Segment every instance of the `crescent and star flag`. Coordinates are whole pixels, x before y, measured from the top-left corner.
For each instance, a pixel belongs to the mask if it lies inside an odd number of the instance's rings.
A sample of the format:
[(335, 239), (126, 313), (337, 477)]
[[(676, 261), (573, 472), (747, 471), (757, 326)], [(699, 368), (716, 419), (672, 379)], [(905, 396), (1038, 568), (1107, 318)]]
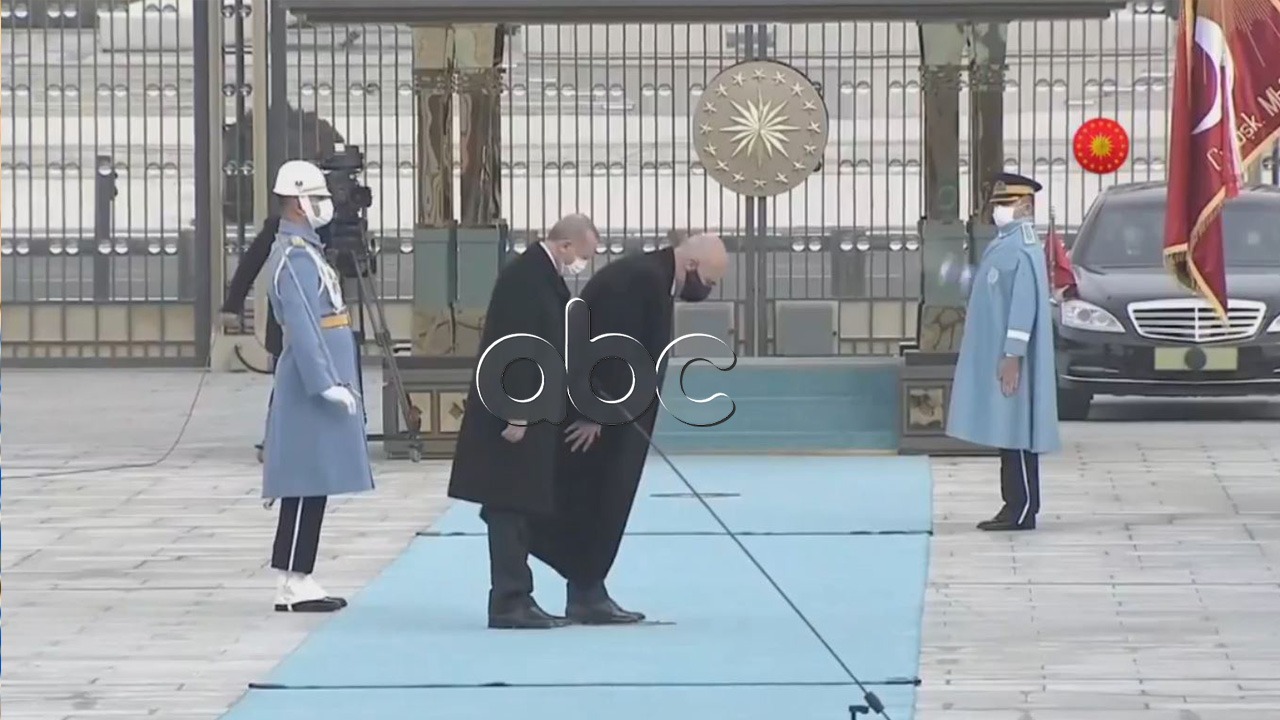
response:
[(1280, 135), (1280, 0), (1182, 0), (1175, 72), (1171, 127), (1164, 251), (1167, 264), (1179, 281), (1204, 297), (1225, 320), (1227, 295), (1221, 216), (1224, 202), (1238, 194), (1247, 168), (1262, 157)]
[(1051, 270), (1051, 288), (1054, 293), (1064, 295), (1075, 288), (1077, 283), (1073, 268), (1062, 238), (1055, 230), (1051, 229), (1046, 240), (1046, 252)]
[(1119, 122), (1108, 118), (1095, 118), (1082, 124), (1073, 138), (1073, 155), (1082, 168), (1095, 174), (1111, 174), (1120, 169), (1128, 158), (1130, 143), (1128, 134)]

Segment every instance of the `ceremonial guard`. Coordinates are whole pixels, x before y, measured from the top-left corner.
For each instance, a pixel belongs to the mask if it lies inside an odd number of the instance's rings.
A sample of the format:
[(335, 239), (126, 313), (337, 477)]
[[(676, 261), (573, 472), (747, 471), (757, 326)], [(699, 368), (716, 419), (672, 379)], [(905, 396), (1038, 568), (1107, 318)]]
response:
[(1060, 449), (1056, 395), (1056, 374), (1050, 298), (1051, 290), (1045, 251), (1034, 231), (1034, 194), (1043, 188), (1038, 182), (1020, 175), (1003, 173), (995, 181), (991, 200), (998, 236), (987, 246), (974, 273), (952, 391), (946, 434), (966, 442), (1000, 449), (1002, 507), (994, 517), (978, 524), (979, 529), (990, 531), (1034, 530), (1040, 506), (1039, 455)]
[(282, 207), (279, 231), (267, 265), (270, 281), (268, 298), (283, 328), (283, 345), (274, 376), (274, 396), (268, 412), (262, 495), (281, 506), (270, 566), (280, 573), (275, 609), (284, 612), (332, 612), (346, 606), (346, 600), (328, 595), (312, 577), (327, 497), (374, 489), (365, 433), (362, 400), (358, 392), (358, 351), (337, 273), (326, 261), (317, 230), (332, 221), (334, 209), (324, 174), (317, 166), (305, 161), (289, 161), (280, 168), (274, 189)]

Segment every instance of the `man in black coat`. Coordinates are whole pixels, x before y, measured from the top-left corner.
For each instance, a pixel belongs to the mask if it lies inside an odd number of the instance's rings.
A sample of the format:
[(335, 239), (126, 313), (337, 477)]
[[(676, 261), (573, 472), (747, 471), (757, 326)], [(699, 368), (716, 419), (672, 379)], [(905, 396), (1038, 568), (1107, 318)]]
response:
[[(252, 286), (269, 256), (279, 228), (280, 216), (272, 215), (265, 220), (261, 230), (241, 256), (233, 276), (228, 285), (221, 311), (228, 323), (243, 315), (245, 303)], [(283, 345), (282, 330), (274, 315), (274, 312), (268, 302), (265, 338), (265, 348), (274, 360), (281, 354)]]
[[(622, 609), (608, 594), (604, 582), (617, 556), (649, 450), (648, 441), (632, 424), (652, 435), (659, 405), (655, 399), (632, 423), (620, 418), (620, 424), (600, 425), (579, 415), (565, 428), (557, 459), (556, 480), (559, 505), (556, 517), (537, 523), (533, 552), (567, 580), (567, 618), (581, 624), (622, 624), (643, 621), (644, 614)], [(724, 242), (715, 235), (704, 234), (686, 238), (674, 247), (615, 260), (595, 273), (579, 294), (590, 314), (590, 333), (593, 338), (612, 333), (623, 334), (640, 342), (656, 362), (673, 339), (674, 298), (696, 303), (707, 298), (727, 270), (728, 260)], [(610, 357), (596, 365), (591, 377), (597, 396), (606, 401), (622, 400), (632, 387), (633, 375), (626, 364)], [(665, 373), (665, 362), (658, 372), (659, 388)], [(567, 411), (573, 419), (575, 409), (571, 403)]]
[[(457, 441), (448, 492), (450, 497), (480, 504), (488, 535), (491, 577), (487, 620), (490, 628), (552, 628), (568, 624), (564, 618), (546, 613), (532, 597), (533, 583), (528, 561), (533, 523), (555, 512), (554, 459), (563, 440), (561, 427), (547, 422), (528, 424), (514, 418), (511, 423), (491, 413), (482, 402), (473, 379)], [(543, 339), (559, 352), (564, 344), (564, 312), (571, 295), (562, 275), (582, 271), (600, 241), (595, 227), (586, 216), (572, 215), (556, 223), (545, 240), (530, 247), (501, 270), (488, 305), (480, 347), (481, 358), (491, 345), (511, 334), (527, 334)], [(506, 368), (501, 384), (509, 397), (519, 399), (535, 397), (542, 383), (539, 368), (530, 361), (519, 361)]]

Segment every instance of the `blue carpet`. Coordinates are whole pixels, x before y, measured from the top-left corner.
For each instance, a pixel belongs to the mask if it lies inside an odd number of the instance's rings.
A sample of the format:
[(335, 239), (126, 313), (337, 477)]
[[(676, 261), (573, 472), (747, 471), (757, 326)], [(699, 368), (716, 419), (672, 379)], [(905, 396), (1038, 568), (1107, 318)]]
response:
[[(649, 719), (657, 713), (665, 720), (843, 719), (862, 698), (838, 664), (750, 561), (658, 459), (651, 458), (629, 536), (609, 582), (612, 593), (624, 606), (640, 609), (664, 624), (605, 628), (572, 627), (550, 631), (501, 632), (484, 630), (488, 551), (473, 507), (455, 506), (437, 528), (457, 535), (420, 537), (343, 611), (317, 630), (255, 690), (225, 716), (226, 720), (486, 718), (517, 710), (530, 720)], [(853, 671), (888, 703), (892, 720), (910, 720), (918, 665), (920, 624), (927, 573), (931, 489), (927, 461), (918, 458), (688, 457), (677, 462), (736, 532), (751, 533), (742, 540)], [(535, 562), (536, 597), (549, 610), (564, 607), (563, 581)]]
[[(558, 688), (500, 688), (444, 690), (400, 689), (372, 690), (250, 691), (226, 717), (241, 720), (493, 720), (518, 717), (524, 720), (688, 720), (849, 720), (848, 705), (860, 703), (861, 694), (853, 687), (621, 688), (586, 687), (569, 690)], [(891, 720), (912, 720), (914, 692), (910, 687), (872, 687), (886, 706)]]
[[(737, 534), (800, 534), (891, 532), (926, 532), (932, 529), (931, 478), (927, 458), (811, 456), (674, 456), (673, 462)], [(632, 534), (671, 534), (718, 533), (722, 531), (697, 500), (686, 497), (688, 490), (660, 458), (651, 454), (628, 530)], [(485, 530), (475, 507), (458, 503), (430, 529), (435, 534), (483, 534)]]

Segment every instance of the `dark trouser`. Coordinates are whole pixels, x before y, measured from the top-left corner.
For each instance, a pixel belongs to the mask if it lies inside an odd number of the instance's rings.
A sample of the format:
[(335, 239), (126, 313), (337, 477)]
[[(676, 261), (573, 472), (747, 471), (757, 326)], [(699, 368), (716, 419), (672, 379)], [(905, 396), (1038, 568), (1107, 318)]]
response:
[(516, 609), (532, 594), (533, 588), (532, 574), (528, 564), (530, 535), (530, 522), (528, 516), (520, 513), (483, 507), (480, 515), (486, 522), (490, 562), (491, 584), (489, 607), (491, 613), (500, 613)]
[(325, 495), (301, 498), (281, 498), (280, 503), (280, 514), (272, 552), (271, 567), (278, 570), (309, 574), (313, 572), (318, 550), (319, 538), (327, 500)]
[(1038, 455), (1032, 451), (1000, 449), (1001, 469), (1001, 493), (1004, 504), (1001, 513), (1004, 517), (1019, 524), (1034, 519), (1040, 511), (1040, 479)]

